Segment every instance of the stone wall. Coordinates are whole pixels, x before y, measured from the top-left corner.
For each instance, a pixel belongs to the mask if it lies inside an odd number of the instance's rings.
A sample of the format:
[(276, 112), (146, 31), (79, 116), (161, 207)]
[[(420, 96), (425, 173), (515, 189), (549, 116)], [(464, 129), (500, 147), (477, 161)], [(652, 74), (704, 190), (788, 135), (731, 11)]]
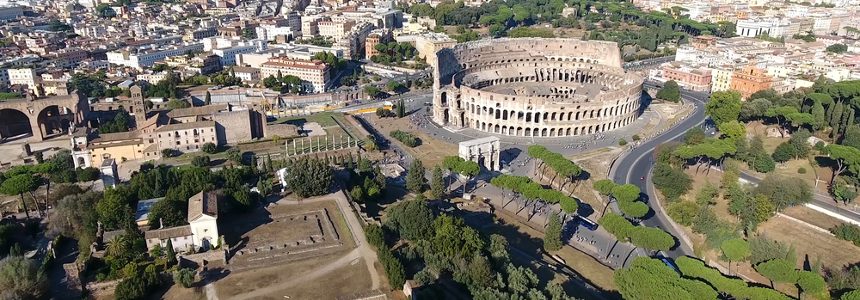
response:
[(235, 111), (214, 113), (212, 118), (216, 123), (216, 131), (218, 144), (233, 144), (251, 141), (253, 139), (263, 137), (263, 127), (260, 113), (252, 110), (239, 110)]
[(209, 251), (200, 253), (182, 255), (179, 256), (181, 262), (185, 265), (190, 265), (195, 267), (204, 266), (211, 262), (216, 262), (220, 261), (225, 263), (229, 263), (228, 262), (225, 251), (220, 249), (217, 249)]

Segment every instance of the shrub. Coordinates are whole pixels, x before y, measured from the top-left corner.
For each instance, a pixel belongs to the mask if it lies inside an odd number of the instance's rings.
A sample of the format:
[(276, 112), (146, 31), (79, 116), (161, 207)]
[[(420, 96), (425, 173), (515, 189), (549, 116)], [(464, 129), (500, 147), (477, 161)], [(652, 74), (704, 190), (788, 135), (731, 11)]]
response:
[(213, 154), (218, 152), (218, 146), (213, 143), (210, 142), (208, 143), (203, 144), (202, 149), (202, 151), (209, 154)]
[(843, 223), (829, 230), (837, 237), (844, 240), (853, 242), (855, 245), (860, 246), (860, 226), (855, 225), (847, 223)]
[(633, 141), (637, 141), (641, 140), (641, 137), (637, 134), (638, 135), (633, 135), (632, 138)]
[(421, 143), (420, 139), (408, 132), (403, 131), (399, 130), (390, 131), (390, 135), (394, 138), (398, 140), (408, 147), (415, 147), (420, 145)]
[(802, 167), (799, 167), (797, 171), (798, 174), (806, 174), (807, 172), (806, 168)]
[(622, 140), (621, 138), (618, 142), (619, 146), (624, 146), (628, 143), (627, 142), (626, 140), (622, 138)]
[(175, 283), (179, 284), (185, 288), (191, 287), (194, 282), (194, 277), (195, 275), (193, 270), (189, 268), (181, 268), (173, 272), (173, 279)]
[(100, 175), (100, 173), (99, 169), (91, 167), (87, 168), (77, 169), (76, 172), (77, 177), (78, 181), (85, 182), (91, 181), (99, 179)]
[(232, 161), (236, 163), (243, 164), (242, 154), (239, 149), (235, 148), (230, 148), (226, 153), (227, 158)]
[(672, 219), (681, 224), (685, 226), (689, 226), (693, 224), (693, 222), (698, 216), (700, 210), (701, 210), (697, 203), (690, 201), (681, 201), (679, 202), (673, 202), (668, 205), (668, 213)]
[(204, 155), (202, 156), (196, 156), (192, 159), (191, 163), (193, 166), (200, 167), (207, 167), (209, 166), (211, 162), (209, 156)]
[(165, 158), (169, 158), (174, 156), (175, 152), (173, 149), (163, 149), (161, 152), (162, 157)]

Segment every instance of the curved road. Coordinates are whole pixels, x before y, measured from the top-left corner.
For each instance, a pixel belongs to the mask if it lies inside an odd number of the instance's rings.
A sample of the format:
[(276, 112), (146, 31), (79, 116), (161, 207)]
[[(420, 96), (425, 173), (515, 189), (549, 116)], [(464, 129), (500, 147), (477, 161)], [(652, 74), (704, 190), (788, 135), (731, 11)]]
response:
[[(682, 90), (681, 94), (682, 98), (695, 106), (693, 113), (688, 117), (660, 135), (637, 146), (616, 161), (613, 165), (612, 179), (616, 182), (622, 184), (630, 183), (635, 185), (647, 194), (647, 199), (654, 199), (648, 202), (654, 212), (651, 217), (642, 221), (643, 225), (660, 228), (680, 239), (681, 235), (674, 229), (663, 210), (657, 202), (653, 187), (649, 178), (652, 168), (653, 154), (655, 147), (663, 143), (681, 139), (687, 130), (702, 124), (705, 119), (705, 111), (704, 107), (709, 98), (708, 93), (694, 92)], [(668, 251), (667, 255), (673, 258), (686, 255), (693, 255), (692, 249), (684, 241), (679, 241), (680, 246)], [(649, 88), (655, 87), (652, 83), (646, 83), (644, 87)]]

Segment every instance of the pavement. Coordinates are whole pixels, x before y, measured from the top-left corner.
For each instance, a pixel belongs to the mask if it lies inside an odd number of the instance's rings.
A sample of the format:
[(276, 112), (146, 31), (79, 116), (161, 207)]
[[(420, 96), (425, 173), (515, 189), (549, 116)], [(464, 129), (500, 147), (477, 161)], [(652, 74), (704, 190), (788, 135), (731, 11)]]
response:
[[(613, 163), (613, 167), (610, 173), (610, 177), (619, 184), (634, 184), (647, 194), (646, 200), (654, 212), (653, 216), (642, 221), (641, 225), (660, 228), (679, 238), (683, 236), (680, 232), (680, 228), (673, 224), (657, 200), (654, 188), (649, 179), (653, 165), (653, 155), (655, 147), (663, 143), (676, 140), (680, 140), (689, 129), (703, 124), (705, 120), (704, 107), (709, 98), (709, 94), (682, 90), (682, 98), (696, 107), (690, 116), (680, 122), (675, 126), (659, 135), (634, 147)], [(669, 257), (676, 257), (693, 254), (691, 245), (682, 238), (678, 246), (666, 253)], [(653, 87), (653, 84), (646, 83), (646, 87)]]

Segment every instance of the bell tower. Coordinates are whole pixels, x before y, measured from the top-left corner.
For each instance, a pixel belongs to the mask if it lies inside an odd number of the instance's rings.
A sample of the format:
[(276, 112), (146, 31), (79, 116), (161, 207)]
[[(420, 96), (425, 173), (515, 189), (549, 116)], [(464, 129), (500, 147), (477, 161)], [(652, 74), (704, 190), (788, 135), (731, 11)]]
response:
[(134, 115), (135, 121), (135, 127), (139, 129), (142, 124), (145, 123), (147, 110), (145, 100), (143, 96), (141, 86), (135, 85), (130, 88), (130, 92), (132, 100), (133, 108), (131, 113), (135, 114)]

